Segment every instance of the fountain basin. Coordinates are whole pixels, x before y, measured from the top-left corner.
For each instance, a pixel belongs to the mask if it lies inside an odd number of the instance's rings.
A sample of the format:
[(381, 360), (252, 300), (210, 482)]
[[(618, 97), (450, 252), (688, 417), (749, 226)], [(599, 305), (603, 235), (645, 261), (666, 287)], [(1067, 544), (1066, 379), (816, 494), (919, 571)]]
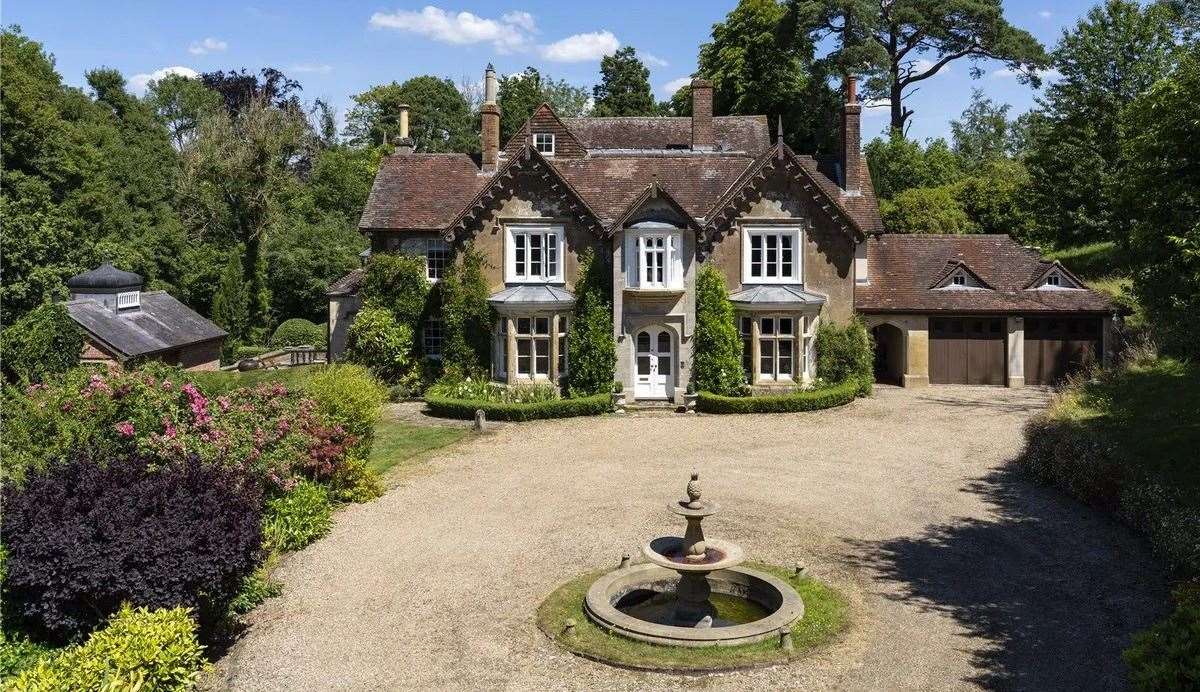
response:
[[(779, 636), (780, 628), (790, 628), (804, 613), (803, 601), (789, 585), (771, 575), (744, 567), (733, 567), (712, 571), (706, 577), (713, 593), (731, 605), (733, 610), (767, 614), (750, 622), (728, 621), (720, 617), (714, 618), (713, 627), (703, 628), (664, 624), (630, 615), (618, 607), (637, 612), (637, 608), (627, 608), (628, 597), (645, 591), (669, 597), (680, 581), (679, 564), (671, 562), (669, 567), (651, 563), (616, 570), (602, 576), (593, 583), (585, 597), (584, 610), (590, 620), (607, 631), (637, 640), (663, 645), (692, 647), (744, 645)], [(745, 608), (736, 608), (737, 598), (746, 601)], [(704, 571), (713, 569), (708, 564)]]
[(642, 552), (649, 561), (660, 566), (669, 568), (677, 572), (710, 572), (734, 567), (745, 560), (741, 546), (722, 540), (704, 539), (706, 559), (701, 561), (690, 561), (684, 558), (684, 539), (680, 537), (664, 536), (652, 540), (642, 545)]

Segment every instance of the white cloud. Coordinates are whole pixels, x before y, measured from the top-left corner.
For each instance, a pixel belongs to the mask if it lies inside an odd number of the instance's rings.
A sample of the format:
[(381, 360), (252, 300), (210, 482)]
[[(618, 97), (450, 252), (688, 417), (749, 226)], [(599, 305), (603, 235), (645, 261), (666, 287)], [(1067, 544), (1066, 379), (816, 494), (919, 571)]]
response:
[(289, 71), (297, 73), (328, 74), (333, 71), (333, 67), (327, 64), (305, 63), (302, 63), (290, 66)]
[(160, 69), (150, 73), (141, 73), (133, 75), (129, 78), (128, 83), (130, 90), (137, 95), (143, 95), (146, 91), (149, 83), (163, 78), (171, 74), (175, 74), (190, 78), (196, 78), (199, 74), (196, 70), (182, 66), (172, 66)]
[(609, 31), (605, 31), (583, 33), (570, 36), (540, 48), (541, 55), (544, 59), (555, 62), (580, 62), (598, 60), (604, 56), (615, 52), (620, 46), (620, 41)]
[(536, 23), (533, 15), (528, 12), (522, 11), (513, 11), (507, 13), (502, 16), (502, 20), (504, 23), (516, 26), (530, 33), (537, 33)]
[[(1015, 78), (1023, 72), (1007, 67), (996, 70), (992, 72), (992, 77), (997, 78)], [(1058, 69), (1050, 69), (1036, 71), (1039, 78), (1044, 81), (1052, 81), (1056, 80), (1062, 76)]]
[(1049, 10), (1042, 10), (1038, 12), (1038, 16), (1044, 19), (1049, 19), (1053, 13)]
[(664, 84), (660, 87), (660, 91), (668, 97), (673, 95), (681, 88), (690, 84), (693, 78), (685, 76), (670, 81)]
[(670, 64), (664, 59), (650, 53), (643, 52), (640, 54), (643, 62), (645, 64), (656, 67), (665, 67)]
[(480, 43), (491, 43), (497, 52), (504, 53), (520, 48), (526, 44), (534, 23), (532, 15), (525, 12), (510, 12), (498, 20), (481, 17), (469, 12), (448, 12), (435, 6), (426, 6), (419, 11), (398, 10), (392, 13), (376, 12), (370, 18), (368, 24), (372, 29), (388, 29), (417, 34), (439, 42), (461, 45)]
[(202, 55), (215, 52), (224, 52), (228, 46), (228, 42), (211, 37), (207, 37), (199, 41), (194, 41), (189, 45), (188, 52), (194, 55)]

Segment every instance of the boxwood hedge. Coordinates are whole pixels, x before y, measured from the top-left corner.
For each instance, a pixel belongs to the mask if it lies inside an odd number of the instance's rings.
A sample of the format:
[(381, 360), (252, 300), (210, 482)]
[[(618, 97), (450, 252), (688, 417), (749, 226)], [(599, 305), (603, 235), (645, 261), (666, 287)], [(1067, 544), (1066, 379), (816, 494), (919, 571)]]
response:
[(452, 418), (467, 419), (473, 418), (477, 410), (483, 410), (488, 420), (523, 421), (550, 418), (561, 418), (600, 414), (608, 412), (612, 409), (610, 393), (606, 392), (592, 396), (525, 403), (504, 403), (475, 400), (454, 399), (427, 394), (425, 401), (428, 408), (435, 415)]
[(783, 395), (775, 395), (736, 397), (725, 396), (706, 392), (699, 392), (697, 400), (697, 408), (700, 412), (725, 414), (734, 413), (776, 413), (818, 410), (847, 404), (859, 395), (862, 389), (861, 383), (855, 378), (828, 388), (800, 391)]

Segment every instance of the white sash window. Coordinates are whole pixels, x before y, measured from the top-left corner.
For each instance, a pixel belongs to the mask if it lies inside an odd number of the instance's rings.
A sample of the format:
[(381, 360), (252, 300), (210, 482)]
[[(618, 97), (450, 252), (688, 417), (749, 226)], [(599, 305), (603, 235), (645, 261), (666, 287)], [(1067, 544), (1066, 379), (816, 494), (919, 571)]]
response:
[(630, 228), (627, 232), (626, 249), (627, 265), (627, 284), (634, 288), (657, 289), (679, 289), (683, 287), (683, 278), (681, 234), (678, 229), (660, 224), (647, 228)]
[(744, 227), (743, 232), (743, 283), (748, 284), (779, 283), (802, 283), (802, 233), (799, 227), (763, 227)]
[(555, 283), (563, 281), (561, 256), (563, 243), (563, 228), (559, 226), (528, 226), (517, 225), (507, 226), (506, 283)]

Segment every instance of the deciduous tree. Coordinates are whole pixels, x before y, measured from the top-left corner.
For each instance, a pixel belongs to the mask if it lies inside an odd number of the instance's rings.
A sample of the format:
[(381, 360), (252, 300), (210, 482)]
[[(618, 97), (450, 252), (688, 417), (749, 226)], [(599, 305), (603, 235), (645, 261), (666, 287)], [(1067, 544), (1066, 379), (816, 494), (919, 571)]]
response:
[(475, 119), (462, 95), (450, 80), (424, 75), (409, 79), (402, 84), (394, 82), (373, 87), (352, 97), (356, 103), (348, 113), (345, 132), (350, 144), (360, 146), (395, 145), (399, 138), (399, 104), (407, 104), (410, 108), (409, 123), (416, 150), (422, 152), (475, 152), (479, 150), (478, 132)]
[(646, 116), (656, 114), (656, 106), (649, 82), (649, 71), (637, 56), (636, 51), (632, 46), (627, 46), (610, 55), (604, 56), (601, 62), (601, 81), (593, 89), (594, 107), (591, 115), (599, 117), (616, 116)]

